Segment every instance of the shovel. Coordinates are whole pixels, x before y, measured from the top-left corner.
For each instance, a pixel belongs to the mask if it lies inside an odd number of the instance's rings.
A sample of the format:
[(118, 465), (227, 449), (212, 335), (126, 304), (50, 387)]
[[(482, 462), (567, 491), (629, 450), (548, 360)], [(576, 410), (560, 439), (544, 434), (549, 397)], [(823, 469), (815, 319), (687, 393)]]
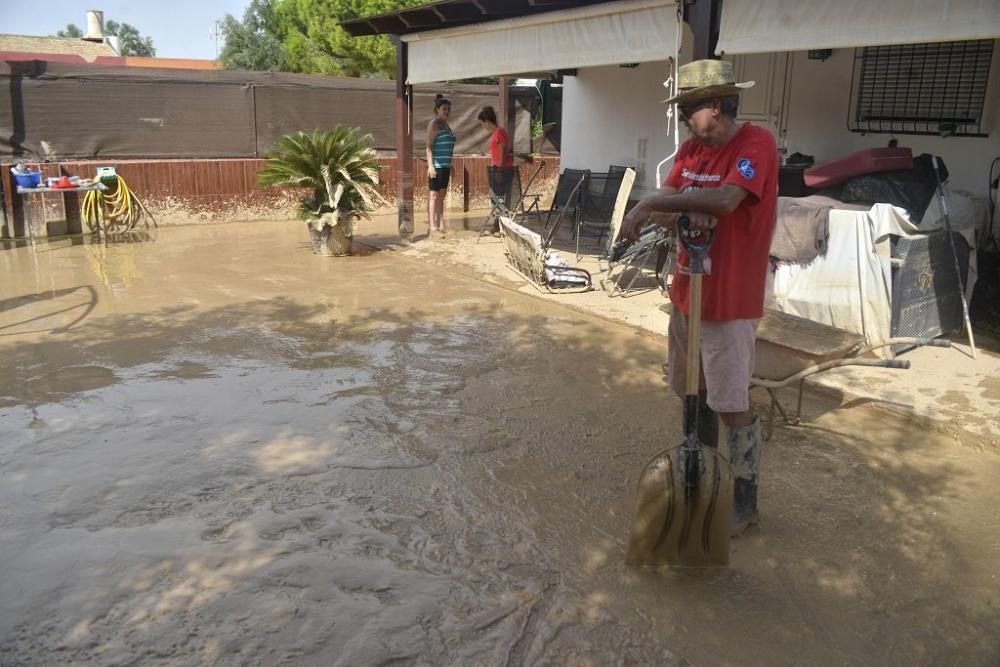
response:
[(733, 475), (728, 460), (714, 448), (699, 442), (696, 428), (699, 401), (701, 304), (701, 289), (706, 257), (714, 236), (714, 230), (702, 231), (692, 230), (686, 215), (678, 219), (678, 236), (690, 259), (690, 307), (686, 391), (684, 399), (684, 442), (680, 445), (660, 452), (643, 468), (638, 485), (636, 506), (626, 558), (626, 564), (683, 567), (728, 566), (730, 554), (730, 536), (733, 506)]

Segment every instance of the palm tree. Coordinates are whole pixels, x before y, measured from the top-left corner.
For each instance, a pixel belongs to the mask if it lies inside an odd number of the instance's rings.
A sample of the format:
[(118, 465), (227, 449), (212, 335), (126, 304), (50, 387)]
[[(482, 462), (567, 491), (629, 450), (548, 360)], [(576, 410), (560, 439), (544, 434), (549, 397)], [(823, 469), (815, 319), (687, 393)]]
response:
[(328, 131), (315, 130), (311, 135), (303, 131), (285, 135), (276, 140), (276, 149), (266, 154), (266, 166), (257, 173), (258, 185), (311, 188), (313, 194), (300, 199), (299, 217), (307, 221), (315, 253), (336, 255), (349, 254), (356, 221), (361, 218), (370, 219), (371, 213), (385, 201), (377, 191), (381, 166), (372, 145), (373, 139), (370, 134), (361, 135), (360, 128), (339, 125)]

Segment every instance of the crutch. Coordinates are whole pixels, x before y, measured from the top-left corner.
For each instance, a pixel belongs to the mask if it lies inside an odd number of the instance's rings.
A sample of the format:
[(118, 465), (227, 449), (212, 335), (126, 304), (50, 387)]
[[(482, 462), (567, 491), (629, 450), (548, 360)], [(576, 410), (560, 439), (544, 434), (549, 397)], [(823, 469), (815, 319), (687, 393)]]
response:
[(939, 157), (935, 155), (932, 160), (937, 186), (937, 192), (941, 205), (949, 244), (951, 249), (962, 305), (964, 321), (971, 349), (972, 358), (976, 359), (977, 355), (969, 313), (967, 300), (957, 250), (954, 242), (950, 220), (945, 198), (938, 165)]

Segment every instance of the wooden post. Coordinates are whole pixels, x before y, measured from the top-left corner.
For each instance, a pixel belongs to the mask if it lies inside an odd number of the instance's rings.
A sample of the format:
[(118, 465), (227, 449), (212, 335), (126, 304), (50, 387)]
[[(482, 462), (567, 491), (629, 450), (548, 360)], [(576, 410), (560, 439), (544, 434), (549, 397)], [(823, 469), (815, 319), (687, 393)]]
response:
[(408, 75), (408, 59), (407, 44), (393, 35), (397, 53), (396, 84), (396, 150), (398, 228), (401, 238), (407, 238), (412, 235), (414, 228), (414, 207), (413, 130), (413, 88), (405, 83)]
[(469, 176), (469, 172), (464, 159), (462, 162), (463, 197), (463, 212), (467, 213), (470, 209), (470, 194), (469, 189), (470, 185)]
[(721, 0), (696, 0), (684, 5), (684, 18), (692, 30), (693, 36), (693, 60), (708, 59), (716, 59), (715, 51), (718, 40), (721, 15)]
[(499, 77), (499, 89), (498, 93), (499, 97), (497, 109), (498, 123), (499, 127), (509, 131), (509, 79), (506, 77)]

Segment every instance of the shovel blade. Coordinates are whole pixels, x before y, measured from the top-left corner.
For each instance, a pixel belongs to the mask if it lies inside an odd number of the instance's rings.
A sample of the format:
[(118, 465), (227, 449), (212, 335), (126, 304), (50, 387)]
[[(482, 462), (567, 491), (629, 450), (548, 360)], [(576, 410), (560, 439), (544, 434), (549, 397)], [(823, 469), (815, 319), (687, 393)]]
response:
[(728, 461), (715, 449), (704, 446), (698, 448), (697, 483), (685, 485), (685, 458), (692, 455), (682, 445), (659, 453), (643, 469), (638, 483), (636, 505), (626, 559), (627, 564), (645, 566), (698, 567), (724, 567), (729, 565), (733, 506), (733, 475)]

